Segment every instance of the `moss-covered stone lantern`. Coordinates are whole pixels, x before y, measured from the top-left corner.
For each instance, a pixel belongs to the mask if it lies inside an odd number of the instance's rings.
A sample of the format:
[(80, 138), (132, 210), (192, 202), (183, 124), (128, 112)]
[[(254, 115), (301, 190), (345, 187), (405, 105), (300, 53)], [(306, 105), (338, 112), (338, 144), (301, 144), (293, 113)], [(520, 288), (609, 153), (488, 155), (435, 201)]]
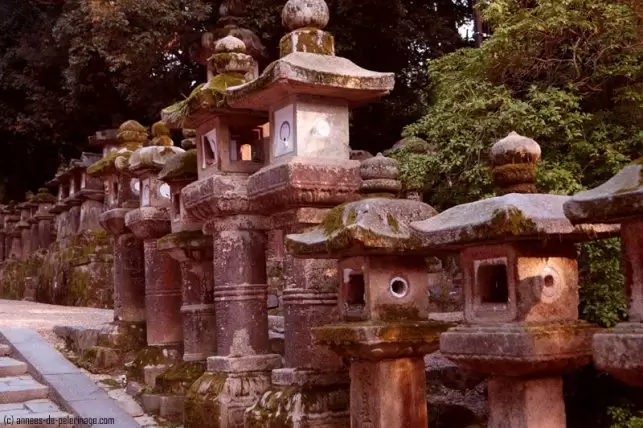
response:
[(51, 194), (47, 188), (40, 188), (31, 201), (38, 206), (33, 217), (36, 221), (37, 238), (36, 240), (38, 249), (47, 249), (53, 243), (53, 230), (55, 214), (49, 212), (56, 200), (55, 196)]
[(20, 260), (22, 256), (21, 239), (22, 237), (21, 230), (16, 227), (17, 224), (20, 220), (20, 211), (16, 210), (16, 205), (14, 201), (10, 201), (5, 210), (4, 221), (5, 238), (6, 260)]
[(30, 223), (32, 207), (29, 199), (34, 195), (29, 191), (25, 196), (27, 200), (17, 205), (20, 212), (20, 221), (14, 226), (20, 231), (21, 249), (21, 260), (27, 260), (32, 252), (31, 225)]
[[(591, 338), (598, 328), (578, 320), (578, 268), (576, 242), (591, 239), (602, 234), (614, 233), (615, 229), (607, 225), (573, 226), (563, 213), (563, 204), (569, 200), (569, 196), (529, 193), (535, 186), (535, 174), (529, 174), (516, 189), (526, 193), (508, 193), (507, 185), (516, 181), (503, 179), (496, 182), (504, 195), (454, 207), (426, 220), (412, 223), (419, 246), (428, 250), (443, 249), (459, 250), (461, 265), (464, 272), (464, 325), (451, 329), (440, 336), (440, 352), (466, 369), (491, 375), (488, 386), (490, 409), (489, 428), (511, 427), (517, 428), (566, 427), (566, 421), (561, 374), (591, 362)], [(507, 160), (528, 159), (534, 163), (540, 155), (540, 148), (530, 139), (512, 133), (509, 138), (512, 143), (507, 149), (505, 139), (492, 148), (493, 163), (497, 165)]]
[(216, 356), (208, 357), (208, 371), (196, 382), (188, 395), (185, 420), (185, 427), (243, 427), (243, 413), (270, 384), (270, 370), (280, 366), (282, 357), (270, 353), (269, 346), (264, 243), (267, 224), (261, 207), (251, 204), (247, 195), (247, 180), (249, 175), (263, 166), (266, 152), (265, 133), (261, 125), (267, 122), (266, 113), (229, 109), (225, 96), (227, 87), (244, 83), (245, 76), (257, 65), (251, 56), (244, 54), (245, 46), (238, 38), (227, 36), (214, 43), (214, 54), (209, 60), (217, 73), (187, 101), (187, 116), (184, 121), (184, 127), (196, 129), (197, 168), (199, 180), (184, 187), (181, 193), (182, 207), (186, 215), (203, 224), (203, 232), (213, 238), (214, 293), (217, 342)]
[(437, 349), (439, 333), (447, 328), (445, 324), (428, 321), (428, 272), (424, 255), (412, 253), (413, 243), (408, 223), (433, 217), (437, 213), (432, 207), (418, 201), (394, 199), (402, 187), (398, 179), (398, 162), (380, 155), (362, 162), (362, 191), (366, 199), (341, 205), (330, 211), (320, 226), (310, 232), (286, 236), (287, 249), (299, 257), (339, 258), (338, 273), (340, 285), (340, 297), (337, 307), (341, 323), (317, 327), (312, 330), (315, 340), (351, 360), (350, 373), (350, 426), (380, 428), (425, 427), (428, 423), (426, 407), (426, 385), (424, 355)]
[(597, 188), (576, 194), (564, 205), (565, 213), (572, 223), (580, 225), (588, 223), (603, 223), (620, 224), (620, 233), (622, 253), (622, 263), (629, 306), (629, 322), (621, 323), (612, 329), (598, 333), (593, 337), (593, 354), (595, 366), (625, 383), (638, 387), (643, 387), (643, 161), (639, 159), (623, 169), (607, 182)]
[(66, 173), (70, 184), (69, 201), (70, 205), (78, 206), (78, 226), (75, 233), (103, 231), (103, 227), (100, 224), (99, 217), (103, 211), (104, 187), (101, 179), (87, 174), (87, 169), (101, 159), (101, 155), (93, 153), (84, 152), (79, 159), (74, 159), (70, 162), (70, 166)]
[(129, 120), (120, 125), (115, 136), (111, 132), (104, 135), (97, 133), (97, 143), (103, 147), (103, 157), (87, 168), (87, 175), (103, 180), (104, 196), (104, 210), (99, 219), (101, 225), (113, 237), (114, 271), (114, 328), (113, 335), (129, 346), (144, 343), (145, 319), (145, 286), (143, 244), (125, 224), (125, 214), (139, 206), (140, 190), (140, 183), (130, 175), (126, 168), (127, 162), (133, 151), (143, 146), (148, 138), (147, 130), (139, 122)]
[[(289, 0), (283, 8), (282, 21), (289, 31), (280, 41), (280, 58), (269, 65), (257, 80), (227, 89), (231, 107), (267, 112), (270, 118), (269, 146), (266, 156), (267, 164), (248, 179), (248, 194), (252, 202), (271, 216), (271, 233), (270, 254), (276, 254), (284, 234), (299, 232), (320, 222), (330, 207), (356, 199), (360, 183), (359, 162), (350, 159), (349, 132), (349, 111), (353, 107), (375, 101), (394, 88), (394, 74), (365, 70), (347, 59), (335, 56), (334, 37), (324, 30), (329, 20), (329, 9), (324, 0)], [(276, 413), (292, 415), (282, 409), (293, 408), (288, 401), (293, 397), (283, 392), (292, 389), (306, 396), (315, 395), (320, 405), (307, 407), (303, 419), (282, 416), (292, 421), (285, 426), (300, 426), (306, 418), (336, 423), (343, 417), (347, 421), (347, 409), (329, 408), (333, 396), (346, 396), (348, 380), (341, 359), (313, 343), (309, 328), (336, 321), (337, 286), (336, 260), (295, 260), (284, 254), (283, 268), (284, 288), (282, 298), (285, 321), (285, 368), (274, 371), (272, 377), (273, 387), (248, 415), (256, 425), (278, 419)], [(279, 402), (270, 408), (262, 407), (262, 402)]]
[(169, 185), (159, 180), (157, 176), (170, 158), (185, 151), (180, 148), (163, 144), (141, 147), (131, 153), (127, 167), (128, 173), (140, 180), (140, 207), (125, 214), (125, 224), (144, 245), (145, 263), (145, 306), (147, 325), (147, 345), (180, 350), (182, 346), (181, 295), (179, 264), (168, 255), (158, 250), (157, 240), (171, 232), (170, 222), (171, 194)]
[(170, 212), (172, 233), (160, 239), (157, 244), (159, 250), (166, 252), (180, 263), (181, 268), (183, 335), (183, 361), (204, 361), (216, 352), (216, 331), (213, 290), (213, 251), (212, 238), (201, 231), (202, 223), (192, 219), (186, 214), (181, 197), (182, 188), (197, 179), (197, 156), (192, 131), (186, 130), (183, 146), (186, 151), (178, 154), (168, 160), (157, 178), (170, 186), (172, 203)]
[(58, 169), (53, 179), (46, 183), (46, 187), (55, 188), (56, 201), (53, 207), (52, 206), (49, 212), (56, 215), (55, 224), (55, 230), (58, 239), (63, 240), (66, 235), (66, 228), (68, 216), (68, 211), (69, 207), (65, 201), (67, 200), (69, 189), (67, 181), (61, 178), (66, 167), (65, 165), (61, 164)]

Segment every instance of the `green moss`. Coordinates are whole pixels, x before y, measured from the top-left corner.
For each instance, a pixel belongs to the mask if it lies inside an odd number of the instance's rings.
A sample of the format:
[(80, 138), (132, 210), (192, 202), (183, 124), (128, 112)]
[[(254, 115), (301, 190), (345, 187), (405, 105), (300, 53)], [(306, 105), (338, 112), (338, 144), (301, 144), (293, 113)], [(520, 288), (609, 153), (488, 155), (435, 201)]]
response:
[(312, 28), (302, 28), (287, 34), (280, 39), (280, 56), (283, 57), (294, 52), (304, 52), (332, 56), (335, 54), (334, 47), (334, 38), (330, 33), (320, 30)]
[(484, 224), (475, 226), (466, 231), (461, 232), (459, 239), (463, 242), (470, 242), (519, 236), (538, 235), (538, 229), (536, 225), (532, 220), (525, 217), (519, 209), (513, 207), (506, 210), (502, 209), (495, 210), (490, 221)]
[(193, 149), (177, 155), (168, 160), (165, 166), (158, 176), (159, 179), (165, 181), (175, 180), (184, 178), (188, 179), (192, 179), (196, 178), (198, 174), (197, 155), (197, 151)]
[(191, 386), (186, 395), (185, 404), (184, 428), (218, 428), (220, 426), (220, 405), (218, 401), (219, 396), (223, 392), (227, 379), (227, 375), (223, 373), (218, 373), (206, 372)]
[(141, 382), (144, 380), (144, 372), (143, 370), (145, 366), (165, 364), (172, 361), (164, 356), (163, 349), (158, 347), (146, 347), (138, 351), (134, 360), (131, 364), (126, 367), (127, 378)]
[[(323, 229), (325, 236), (329, 237), (344, 227), (344, 212), (347, 204), (342, 204), (330, 210), (324, 219), (321, 225)], [(351, 214), (349, 212), (349, 217)], [(356, 212), (355, 217), (356, 219)]]
[(195, 231), (184, 231), (171, 234), (165, 236), (157, 241), (157, 246), (160, 248), (164, 248), (168, 246), (175, 247), (182, 247), (196, 241), (205, 244), (206, 237), (201, 231), (197, 230)]
[(400, 231), (400, 226), (398, 221), (391, 213), (387, 214), (387, 222), (388, 224), (391, 228), (396, 233)]
[(378, 306), (376, 310), (380, 313), (380, 319), (383, 321), (394, 321), (417, 320), (421, 320), (420, 316), (419, 311), (416, 307), (401, 305), (393, 304), (384, 305)]
[(205, 364), (196, 362), (184, 362), (175, 365), (157, 377), (155, 386), (153, 393), (158, 394), (185, 395), (194, 382), (196, 382), (205, 372)]
[(128, 160), (132, 153), (131, 151), (117, 151), (111, 153), (92, 165), (87, 169), (87, 174), (94, 176), (98, 176), (110, 174), (116, 172), (114, 163), (117, 157), (123, 157)]
[(493, 181), (499, 187), (521, 183), (535, 183), (536, 179), (536, 164), (506, 164), (508, 165), (497, 166), (492, 169)]
[(330, 412), (334, 412), (346, 414), (349, 409), (349, 389), (347, 385), (341, 385), (325, 386), (317, 385), (313, 387), (300, 386), (296, 387), (275, 387), (267, 392), (263, 396), (246, 414), (246, 428), (290, 428), (294, 426), (293, 415), (304, 414), (313, 415), (321, 415)]

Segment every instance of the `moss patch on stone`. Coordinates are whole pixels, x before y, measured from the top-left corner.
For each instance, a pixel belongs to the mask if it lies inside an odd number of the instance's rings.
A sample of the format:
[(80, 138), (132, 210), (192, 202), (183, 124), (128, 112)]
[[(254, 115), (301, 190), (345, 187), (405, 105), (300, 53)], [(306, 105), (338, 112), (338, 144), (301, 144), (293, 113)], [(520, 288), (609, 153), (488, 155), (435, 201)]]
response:
[(241, 85), (245, 83), (245, 77), (241, 74), (232, 73), (214, 76), (207, 84), (204, 83), (197, 86), (187, 98), (172, 105), (164, 109), (162, 113), (166, 121), (171, 123), (182, 124), (186, 118), (200, 110), (213, 107), (218, 108), (223, 108), (226, 104), (225, 94), (229, 87)]
[(227, 379), (227, 375), (223, 373), (218, 373), (206, 372), (190, 387), (186, 395), (185, 401), (184, 428), (218, 428), (220, 425), (220, 407), (218, 398), (223, 391)]
[(330, 33), (313, 28), (301, 28), (287, 34), (280, 39), (280, 56), (283, 57), (294, 52), (305, 52), (331, 56), (335, 55), (334, 46), (334, 37)]
[(115, 161), (118, 157), (122, 157), (128, 160), (131, 155), (132, 151), (117, 151), (111, 153), (104, 157), (100, 160), (87, 168), (87, 174), (94, 176), (98, 176), (110, 174), (116, 172), (115, 165)]
[(205, 372), (205, 364), (197, 362), (183, 362), (174, 365), (169, 369), (156, 378), (156, 385), (153, 391), (154, 394), (175, 395), (185, 395), (194, 382), (196, 382)]
[(126, 371), (128, 379), (132, 379), (140, 382), (144, 382), (144, 367), (164, 364), (172, 361), (166, 357), (162, 348), (148, 346), (138, 351), (133, 361), (126, 367)]
[(380, 314), (380, 319), (383, 321), (410, 321), (415, 320), (417, 321), (422, 320), (420, 316), (419, 310), (415, 307), (402, 305), (390, 304), (385, 305), (380, 305), (377, 309)]
[(526, 218), (518, 208), (513, 207), (506, 209), (496, 209), (494, 212), (490, 221), (483, 224), (474, 226), (467, 230), (460, 233), (459, 239), (463, 242), (470, 242), (481, 241), (518, 236), (530, 236), (538, 234), (538, 229), (536, 224), (532, 219)]
[(198, 173), (197, 156), (197, 152), (194, 148), (183, 153), (180, 153), (168, 160), (165, 166), (158, 176), (159, 180), (168, 181), (182, 179), (193, 179), (197, 177)]

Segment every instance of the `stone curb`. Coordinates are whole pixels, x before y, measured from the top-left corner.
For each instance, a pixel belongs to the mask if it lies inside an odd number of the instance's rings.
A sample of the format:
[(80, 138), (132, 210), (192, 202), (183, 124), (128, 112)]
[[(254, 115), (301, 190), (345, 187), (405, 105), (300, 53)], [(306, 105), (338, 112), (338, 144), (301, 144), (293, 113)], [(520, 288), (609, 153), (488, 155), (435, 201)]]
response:
[(140, 428), (139, 424), (123, 410), (98, 386), (75, 366), (68, 361), (57, 351), (43, 340), (36, 331), (25, 328), (0, 328), (0, 342), (4, 342), (13, 348), (13, 356), (23, 361), (28, 365), (30, 374), (37, 380), (50, 388), (51, 399), (55, 401), (68, 412), (80, 418), (114, 418), (114, 424), (90, 424), (76, 425), (80, 428)]

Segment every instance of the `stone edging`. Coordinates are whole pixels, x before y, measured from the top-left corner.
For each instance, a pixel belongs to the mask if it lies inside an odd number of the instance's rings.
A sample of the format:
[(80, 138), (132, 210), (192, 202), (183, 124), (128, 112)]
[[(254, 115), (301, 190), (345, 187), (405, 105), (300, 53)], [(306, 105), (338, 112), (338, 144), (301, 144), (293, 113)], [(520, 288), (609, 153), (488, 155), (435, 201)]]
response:
[(0, 328), (0, 342), (10, 345), (13, 349), (12, 355), (25, 362), (28, 366), (30, 374), (37, 380), (50, 388), (50, 399), (56, 402), (66, 411), (80, 418), (114, 418), (114, 424), (76, 425), (81, 428), (140, 428), (139, 424), (113, 401), (105, 392), (75, 366), (64, 358), (61, 354), (43, 340), (36, 331), (25, 328)]

